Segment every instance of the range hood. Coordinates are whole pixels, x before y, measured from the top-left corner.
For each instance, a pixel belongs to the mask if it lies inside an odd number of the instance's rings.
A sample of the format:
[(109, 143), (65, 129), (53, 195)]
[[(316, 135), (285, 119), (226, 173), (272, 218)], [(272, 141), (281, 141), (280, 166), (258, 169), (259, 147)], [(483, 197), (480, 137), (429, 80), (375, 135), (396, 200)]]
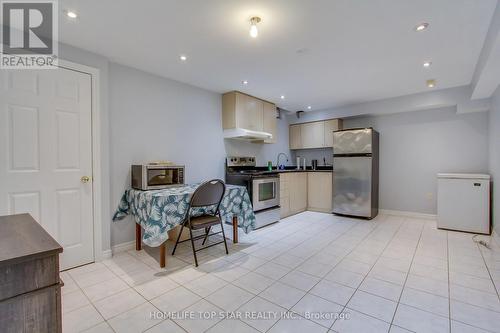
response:
[(272, 138), (272, 134), (265, 132), (256, 131), (240, 128), (235, 128), (233, 129), (228, 129), (224, 130), (224, 138), (229, 139), (237, 139), (251, 141), (260, 141)]

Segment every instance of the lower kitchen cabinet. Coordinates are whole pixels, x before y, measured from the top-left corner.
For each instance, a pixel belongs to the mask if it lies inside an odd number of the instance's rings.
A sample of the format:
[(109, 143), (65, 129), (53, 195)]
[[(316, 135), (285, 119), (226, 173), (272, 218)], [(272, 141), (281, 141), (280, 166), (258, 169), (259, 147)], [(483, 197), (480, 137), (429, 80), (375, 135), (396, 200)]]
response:
[(307, 206), (307, 173), (304, 172), (300, 173), (291, 173), (292, 177), (289, 182), (288, 187), (290, 191), (290, 210), (292, 214), (298, 213), (306, 210)]
[(307, 175), (308, 179), (307, 180), (308, 187), (307, 194), (308, 194), (307, 199), (308, 203), (306, 208), (309, 210), (330, 213), (332, 212), (332, 172), (308, 172)]
[(291, 212), (290, 209), (290, 203), (289, 196), (287, 195), (281, 195), (280, 200), (280, 218), (284, 218), (293, 214)]
[(332, 172), (288, 172), (280, 174), (280, 214), (282, 218), (308, 210), (331, 213), (332, 209)]
[(280, 214), (282, 218), (307, 210), (307, 173), (303, 172), (291, 172), (289, 173), (284, 173), (280, 174)]
[(280, 217), (283, 218), (290, 215), (290, 205), (289, 198), (288, 181), (289, 177), (287, 176), (290, 174), (283, 173), (279, 175), (280, 181)]

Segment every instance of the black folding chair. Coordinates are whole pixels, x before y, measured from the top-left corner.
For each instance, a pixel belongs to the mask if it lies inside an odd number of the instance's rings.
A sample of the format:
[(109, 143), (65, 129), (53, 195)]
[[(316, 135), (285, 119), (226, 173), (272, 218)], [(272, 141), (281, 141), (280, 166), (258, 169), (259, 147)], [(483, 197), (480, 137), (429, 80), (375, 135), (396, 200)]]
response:
[[(195, 261), (195, 266), (198, 267), (196, 252), (220, 244), (224, 242), (226, 254), (228, 254), (228, 250), (224, 230), (222, 219), (220, 212), (220, 204), (224, 196), (226, 187), (223, 181), (218, 179), (214, 179), (201, 184), (197, 189), (196, 189), (191, 198), (187, 212), (187, 216), (182, 224), (181, 229), (178, 235), (172, 254), (174, 255), (178, 244), (190, 240)], [(195, 249), (194, 240), (204, 238), (202, 245), (204, 245), (209, 236), (220, 234), (221, 232), (223, 236), (223, 241), (217, 242), (201, 248), (199, 249)], [(191, 209), (197, 207), (209, 207), (214, 206), (214, 210), (201, 216), (191, 216)], [(179, 242), (184, 227), (189, 228), (190, 238)], [(198, 230), (203, 228), (205, 229), (205, 234), (193, 237), (193, 230)], [(211, 227), (220, 224), (221, 231), (210, 234)]]

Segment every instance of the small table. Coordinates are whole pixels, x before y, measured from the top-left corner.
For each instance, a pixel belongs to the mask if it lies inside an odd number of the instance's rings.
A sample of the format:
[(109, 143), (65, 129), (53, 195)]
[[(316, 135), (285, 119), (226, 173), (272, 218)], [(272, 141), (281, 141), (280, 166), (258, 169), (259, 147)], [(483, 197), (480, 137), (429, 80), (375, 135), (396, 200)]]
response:
[[(113, 221), (121, 220), (128, 215), (132, 215), (136, 223), (136, 250), (141, 250), (143, 243), (152, 247), (160, 246), (160, 266), (165, 268), (165, 243), (168, 238), (168, 231), (184, 222), (186, 217), (190, 198), (200, 183), (159, 190), (144, 191), (133, 189), (127, 189), (122, 197), (118, 208), (113, 217)], [(226, 190), (220, 206), (220, 212), (224, 220), (233, 224), (233, 242), (238, 243), (238, 227), (242, 228), (247, 233), (255, 228), (255, 217), (248, 193), (244, 186), (226, 185)], [(193, 216), (204, 215), (211, 207), (200, 207), (191, 209)], [(142, 227), (144, 233), (140, 232)]]

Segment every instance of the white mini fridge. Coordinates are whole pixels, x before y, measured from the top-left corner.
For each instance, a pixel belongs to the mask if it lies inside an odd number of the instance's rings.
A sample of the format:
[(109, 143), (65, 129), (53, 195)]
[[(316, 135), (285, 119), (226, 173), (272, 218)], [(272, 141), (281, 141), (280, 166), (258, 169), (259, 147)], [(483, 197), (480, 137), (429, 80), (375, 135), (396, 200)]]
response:
[(438, 176), (438, 185), (437, 208), (438, 213), (437, 228), (444, 229), (469, 232), (483, 234), (491, 234), (490, 207), (490, 176), (485, 174), (470, 174), (440, 173)]

